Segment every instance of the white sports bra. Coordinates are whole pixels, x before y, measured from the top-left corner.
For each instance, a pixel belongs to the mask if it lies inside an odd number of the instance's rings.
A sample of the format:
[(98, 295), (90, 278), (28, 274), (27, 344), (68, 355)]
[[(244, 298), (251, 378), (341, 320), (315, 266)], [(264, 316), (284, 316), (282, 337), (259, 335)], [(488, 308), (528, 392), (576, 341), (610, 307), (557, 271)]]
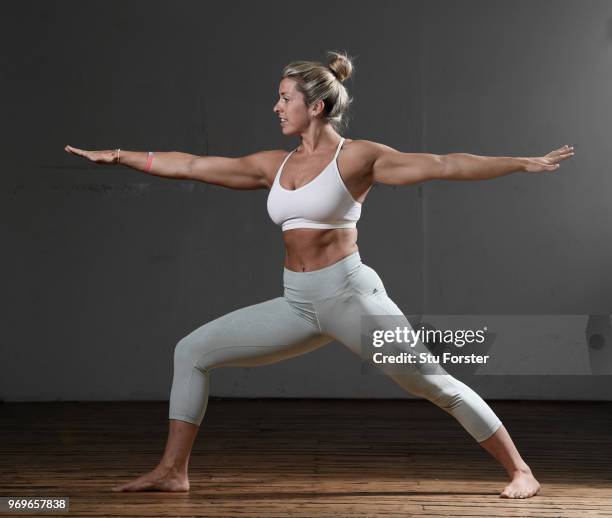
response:
[(282, 231), (298, 228), (317, 228), (321, 229), (342, 228), (355, 228), (360, 217), (362, 204), (356, 201), (350, 193), (340, 175), (337, 163), (337, 157), (345, 139), (341, 139), (333, 159), (318, 176), (306, 184), (294, 190), (286, 189), (280, 185), (280, 179), (284, 166), (288, 159), (295, 150), (291, 151), (283, 161), (275, 178), (267, 199), (267, 208), (272, 221), (278, 225), (282, 225)]

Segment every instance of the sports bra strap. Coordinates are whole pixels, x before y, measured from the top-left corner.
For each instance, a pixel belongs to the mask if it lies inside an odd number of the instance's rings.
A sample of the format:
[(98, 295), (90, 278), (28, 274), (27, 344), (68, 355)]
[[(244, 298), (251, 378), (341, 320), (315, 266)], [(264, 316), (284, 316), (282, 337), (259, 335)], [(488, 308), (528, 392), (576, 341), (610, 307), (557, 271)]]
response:
[(343, 143), (344, 143), (345, 139), (344, 137), (341, 137), (341, 139), (336, 151), (335, 155), (334, 156), (333, 160), (334, 162), (337, 158)]
[[(278, 170), (275, 179), (279, 179), (280, 175), (281, 174), (285, 164), (289, 158), (298, 148), (296, 148), (289, 152), (281, 164), (281, 165)], [(336, 151), (334, 157), (332, 161), (335, 161), (337, 158), (341, 148), (346, 138), (342, 137)]]
[(276, 174), (275, 178), (275, 182), (279, 181), (281, 175), (285, 165), (287, 161), (291, 155), (295, 150), (295, 149), (290, 152), (289, 152), (285, 158), (282, 162)]

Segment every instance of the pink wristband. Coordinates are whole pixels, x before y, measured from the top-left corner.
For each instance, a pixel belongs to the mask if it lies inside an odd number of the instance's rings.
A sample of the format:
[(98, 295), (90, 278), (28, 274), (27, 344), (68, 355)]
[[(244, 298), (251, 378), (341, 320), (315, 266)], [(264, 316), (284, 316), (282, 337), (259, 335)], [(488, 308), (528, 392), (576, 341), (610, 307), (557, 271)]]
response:
[(147, 162), (145, 167), (144, 172), (149, 172), (152, 164), (154, 153), (155, 152), (149, 151), (148, 153), (148, 157)]

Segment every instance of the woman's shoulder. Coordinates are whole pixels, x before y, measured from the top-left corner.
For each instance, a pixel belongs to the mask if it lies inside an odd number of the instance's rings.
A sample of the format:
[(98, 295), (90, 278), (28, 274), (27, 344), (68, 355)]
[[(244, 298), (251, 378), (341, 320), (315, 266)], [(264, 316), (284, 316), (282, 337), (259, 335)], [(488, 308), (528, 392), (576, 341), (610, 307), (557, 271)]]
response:
[(382, 151), (388, 149), (392, 149), (387, 146), (376, 142), (364, 139), (346, 139), (343, 149), (347, 150), (346, 156), (349, 156), (358, 162), (364, 164), (369, 164), (373, 163)]
[(369, 140), (363, 139), (345, 139), (346, 146), (350, 146), (357, 151), (365, 153), (370, 152), (376, 152), (382, 149), (390, 149), (390, 147), (384, 144)]
[(253, 153), (250, 158), (257, 163), (259, 168), (264, 174), (267, 180), (268, 185), (271, 186), (280, 167), (283, 161), (289, 154), (293, 150), (275, 149), (270, 150), (264, 150)]

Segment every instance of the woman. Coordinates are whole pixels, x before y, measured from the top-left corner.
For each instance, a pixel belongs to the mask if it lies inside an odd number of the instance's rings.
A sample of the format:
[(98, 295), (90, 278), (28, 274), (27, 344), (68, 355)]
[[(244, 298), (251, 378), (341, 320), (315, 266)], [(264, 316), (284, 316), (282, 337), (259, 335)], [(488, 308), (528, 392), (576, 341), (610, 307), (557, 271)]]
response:
[[(169, 407), (169, 437), (160, 464), (150, 472), (130, 482), (114, 487), (113, 491), (139, 491), (144, 490), (189, 491), (187, 468), (191, 449), (207, 405), (210, 370), (222, 366), (252, 366), (268, 364), (306, 353), (337, 339), (360, 356), (361, 317), (371, 315), (392, 315), (402, 320), (402, 312), (388, 296), (380, 278), (374, 270), (361, 262), (358, 250), (356, 224), (368, 192), (375, 182), (392, 185), (407, 185), (432, 179), (473, 180), (495, 178), (515, 171), (542, 172), (557, 170), (561, 161), (573, 155), (573, 148), (566, 146), (538, 158), (483, 157), (465, 154), (438, 155), (405, 153), (372, 141), (345, 139), (338, 132), (351, 101), (343, 83), (352, 73), (351, 59), (344, 53), (329, 52), (328, 64), (300, 61), (284, 67), (277, 102), (272, 110), (279, 116), (282, 135), (299, 137), (302, 143), (290, 153), (283, 150), (264, 151), (237, 158), (198, 156), (178, 152), (88, 151), (66, 146), (65, 150), (101, 164), (117, 163), (155, 175), (175, 179), (195, 180), (236, 189), (270, 189), (267, 208), (273, 221), (282, 226), (286, 255), (284, 265), (284, 295), (234, 311), (203, 325), (178, 342), (174, 356), (174, 374)], [(511, 480), (499, 495), (513, 499), (534, 496), (541, 486), (519, 454), (504, 426), (486, 403), (469, 387), (447, 374), (428, 374), (407, 365), (405, 371), (386, 371), (405, 391), (424, 397), (457, 419), (470, 435), (504, 466)]]

